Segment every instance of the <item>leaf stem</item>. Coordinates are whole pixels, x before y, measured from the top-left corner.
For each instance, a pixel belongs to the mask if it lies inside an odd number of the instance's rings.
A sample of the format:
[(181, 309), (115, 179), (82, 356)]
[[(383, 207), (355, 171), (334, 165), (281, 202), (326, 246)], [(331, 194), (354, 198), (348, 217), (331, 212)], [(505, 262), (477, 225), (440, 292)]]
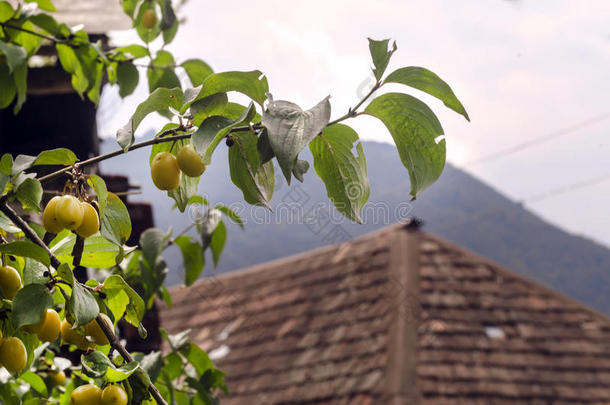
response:
[(377, 90), (381, 87), (382, 83), (381, 81), (377, 81), (373, 87), (370, 90), (353, 108), (349, 108), (348, 112), (344, 115), (333, 121), (329, 122), (326, 126), (327, 127), (335, 124), (350, 118), (353, 118), (357, 116), (362, 114), (362, 112), (357, 112), (358, 108), (360, 108), (365, 101)]

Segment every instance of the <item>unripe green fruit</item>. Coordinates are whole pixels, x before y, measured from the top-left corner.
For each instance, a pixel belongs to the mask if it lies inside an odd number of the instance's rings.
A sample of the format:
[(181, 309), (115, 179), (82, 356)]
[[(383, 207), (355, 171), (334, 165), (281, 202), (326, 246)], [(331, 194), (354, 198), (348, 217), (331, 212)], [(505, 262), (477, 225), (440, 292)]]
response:
[[(99, 345), (105, 345), (109, 344), (109, 340), (103, 332), (96, 320), (94, 320), (85, 325), (85, 332), (87, 336), (91, 337), (94, 342)], [(105, 319), (107, 325), (111, 326), (112, 323), (109, 317), (105, 314), (101, 313), (100, 316)]]
[(206, 167), (203, 163), (201, 156), (197, 153), (192, 145), (187, 145), (182, 147), (178, 153), (177, 157), (179, 166), (182, 171), (185, 174), (190, 177), (198, 177), (205, 171)]
[(21, 371), (25, 368), (27, 361), (27, 352), (25, 347), (21, 340), (15, 337), (3, 338), (0, 344), (0, 362), (10, 373), (17, 373)]
[(101, 405), (127, 405), (128, 399), (127, 394), (123, 388), (117, 385), (109, 385), (102, 390), (101, 401)]
[(22, 287), (22, 283), (21, 278), (18, 271), (14, 268), (10, 266), (2, 266), (0, 269), (0, 289), (3, 295), (8, 299), (12, 300), (16, 294)]
[(70, 405), (101, 405), (101, 400), (102, 390), (98, 387), (94, 385), (90, 384), (86, 384), (78, 387), (71, 392), (70, 399)]
[(57, 234), (64, 229), (57, 219), (56, 214), (56, 204), (60, 201), (61, 197), (59, 196), (55, 196), (48, 202), (43, 212), (43, 216), (42, 216), (44, 228), (50, 233)]
[(83, 238), (86, 238), (94, 234), (99, 231), (100, 223), (99, 216), (96, 210), (91, 204), (86, 202), (82, 202), (83, 210), (83, 219), (80, 225), (76, 230), (76, 233)]
[(157, 22), (157, 18), (156, 13), (151, 9), (147, 9), (142, 15), (142, 24), (146, 29), (150, 29), (154, 28)]
[(180, 185), (181, 173), (177, 159), (170, 152), (159, 152), (154, 158), (151, 164), (151, 177), (156, 187), (162, 190), (172, 190), (176, 188)]
[(49, 379), (54, 386), (63, 386), (66, 380), (66, 376), (64, 372), (62, 371), (54, 371), (56, 372), (51, 372), (49, 375)]
[(80, 201), (75, 197), (70, 195), (66, 195), (61, 197), (59, 201), (56, 204), (55, 214), (59, 224), (67, 229), (73, 230), (78, 228), (82, 224), (84, 213), (84, 208)]

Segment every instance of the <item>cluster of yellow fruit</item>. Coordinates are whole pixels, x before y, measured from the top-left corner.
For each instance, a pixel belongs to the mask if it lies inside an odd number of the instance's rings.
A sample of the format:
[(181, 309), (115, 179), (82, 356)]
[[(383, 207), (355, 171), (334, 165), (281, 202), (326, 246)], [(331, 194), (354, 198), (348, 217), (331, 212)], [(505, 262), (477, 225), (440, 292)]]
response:
[[(73, 344), (82, 350), (87, 350), (95, 347), (95, 344), (100, 345), (105, 345), (109, 344), (109, 340), (104, 333), (98, 323), (94, 320), (84, 326), (84, 331), (73, 329), (72, 325), (65, 319), (61, 324), (61, 332), (62, 338), (65, 342)], [(108, 317), (108, 316), (102, 313), (101, 316), (109, 326), (113, 324)], [(87, 339), (89, 336), (90, 340)]]
[(99, 230), (100, 224), (99, 216), (96, 209), (90, 203), (81, 201), (73, 195), (54, 196), (47, 204), (43, 212), (43, 224), (47, 232), (55, 234), (60, 232), (64, 229), (74, 230), (80, 237), (86, 238), (94, 234)]
[(206, 168), (200, 155), (195, 150), (193, 146), (189, 144), (182, 147), (178, 153), (177, 158), (172, 154), (168, 152), (161, 152), (155, 155), (151, 164), (151, 175), (153, 182), (157, 188), (168, 191), (176, 189), (180, 184), (182, 172), (189, 177), (198, 177), (204, 172)]
[(107, 385), (103, 390), (92, 384), (87, 384), (78, 387), (71, 392), (70, 399), (70, 405), (126, 405), (128, 402), (128, 398), (127, 394), (123, 388), (117, 385)]

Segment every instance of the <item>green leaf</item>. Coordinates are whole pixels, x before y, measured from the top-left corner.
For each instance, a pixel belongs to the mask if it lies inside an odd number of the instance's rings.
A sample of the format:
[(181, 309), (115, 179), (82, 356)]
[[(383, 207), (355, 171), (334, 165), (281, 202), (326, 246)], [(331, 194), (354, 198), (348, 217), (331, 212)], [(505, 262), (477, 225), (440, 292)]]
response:
[(436, 181), (443, 171), (445, 160), (445, 140), (441, 139), (437, 143), (437, 138), (443, 134), (442, 126), (430, 108), (419, 100), (406, 94), (398, 93), (387, 93), (376, 98), (365, 108), (365, 113), (376, 117), (382, 121), (388, 129), (394, 140), (402, 162), (409, 172), (411, 187), (410, 192), (414, 199), (423, 190)]
[[(80, 264), (85, 267), (100, 269), (108, 269), (116, 266), (116, 257), (119, 252), (121, 247), (105, 238), (100, 234), (96, 234), (85, 239), (83, 251)], [(72, 264), (72, 252), (76, 239), (75, 234), (71, 233), (52, 249), (60, 262)]]
[(153, 384), (157, 379), (161, 372), (163, 365), (163, 361), (162, 352), (156, 351), (143, 356), (138, 361), (142, 369), (147, 372)]
[(310, 166), (308, 161), (299, 159), (297, 159), (297, 161), (294, 167), (293, 168), (292, 173), (297, 180), (301, 182), (304, 182), (304, 176), (307, 171), (308, 171)]
[(361, 223), (360, 213), (369, 196), (370, 192), (364, 153), (362, 149), (362, 144), (358, 143), (356, 147), (357, 155), (353, 155), (352, 150), (354, 142), (358, 142), (358, 134), (351, 128), (342, 124), (335, 124), (324, 129), (321, 135), (308, 145), (314, 158), (314, 167), (318, 175), (324, 182), (329, 199), (333, 202), (338, 211), (351, 220)]
[(107, 188), (104, 180), (100, 176), (93, 174), (88, 176), (87, 182), (89, 185), (95, 192), (97, 196), (99, 208), (99, 214), (100, 218), (103, 218), (105, 214), (106, 202), (107, 202), (108, 194)]
[(50, 258), (48, 253), (41, 247), (37, 245), (32, 242), (25, 240), (21, 240), (2, 244), (0, 244), (0, 253), (12, 254), (12, 255), (24, 257), (28, 257), (38, 261), (45, 265), (46, 267), (50, 266)]
[(16, 67), (13, 76), (17, 95), (17, 99), (14, 105), (13, 111), (14, 115), (18, 113), (26, 99), (27, 83), (27, 77), (28, 69), (27, 64), (23, 64)]
[(239, 225), (241, 227), (240, 228), (244, 229), (244, 223), (242, 218), (234, 211), (229, 207), (224, 205), (216, 205), (215, 208), (223, 213), (233, 222)]
[(191, 197), (196, 196), (198, 189), (198, 184), (200, 180), (200, 177), (193, 177), (182, 175), (180, 185), (175, 190), (168, 191), (168, 195), (176, 201), (176, 205), (180, 212), (184, 212), (186, 208)]
[(85, 288), (82, 284), (75, 282), (73, 285), (72, 293), (70, 299), (70, 308), (74, 313), (76, 321), (73, 326), (77, 327), (85, 325), (95, 319), (99, 312), (99, 307), (95, 298), (89, 290)]
[(290, 185), (291, 175), (296, 164), (298, 155), (322, 130), (330, 121), (331, 108), (328, 96), (308, 111), (304, 111), (296, 104), (286, 101), (274, 101), (269, 94), (269, 104), (262, 117), (262, 124), (266, 127), (270, 144), (287, 181)]
[(156, 111), (168, 111), (168, 108), (171, 107), (177, 110), (180, 108), (183, 102), (183, 95), (182, 90), (178, 88), (172, 89), (159, 88), (151, 93), (147, 99), (138, 106), (135, 112), (127, 124), (122, 128), (117, 131), (117, 141), (124, 151), (127, 151), (134, 141), (134, 135), (135, 131), (143, 119), (149, 114)]
[(131, 223), (128, 210), (118, 196), (110, 192), (109, 191), (104, 215), (101, 220), (101, 234), (107, 239), (117, 245), (121, 246), (128, 240), (131, 233)]
[(33, 163), (32, 166), (43, 165), (61, 165), (66, 166), (74, 164), (78, 159), (74, 153), (70, 150), (65, 148), (57, 148), (59, 149), (48, 150), (41, 152)]
[(26, 155), (18, 155), (15, 159), (12, 166), (12, 175), (15, 176), (21, 172), (29, 168), (35, 160), (36, 158), (32, 156)]
[(138, 70), (132, 62), (119, 62), (117, 66), (117, 82), (119, 86), (119, 95), (123, 98), (133, 93), (137, 86), (139, 81), (139, 74)]
[(378, 82), (383, 75), (388, 65), (390, 59), (392, 55), (397, 49), (396, 42), (394, 41), (391, 49), (388, 49), (389, 39), (379, 41), (368, 38), (369, 44), (369, 48), (373, 62), (374, 66), (373, 71), (375, 77)]
[(182, 253), (184, 270), (185, 272), (185, 284), (188, 286), (195, 282), (200, 276), (205, 264), (204, 259), (202, 246), (190, 236), (186, 235), (183, 235), (175, 239), (175, 244), (179, 247)]
[(211, 74), (203, 81), (203, 89), (199, 96), (201, 98), (217, 93), (225, 93), (231, 91), (236, 91), (246, 95), (262, 106), (266, 98), (266, 94), (269, 90), (267, 80), (261, 71), (242, 72), (234, 71)]
[(103, 378), (110, 383), (116, 383), (126, 379), (135, 372), (138, 367), (138, 363), (134, 361), (125, 364), (119, 367), (116, 367), (105, 354), (99, 351), (93, 351), (89, 353), (81, 355), (81, 363), (83, 367), (83, 371), (89, 376), (95, 378)]
[(56, 271), (56, 276), (60, 278), (65, 281), (72, 287), (74, 283), (74, 277), (72, 271), (68, 263), (62, 263)]
[(455, 95), (449, 85), (433, 72), (421, 67), (405, 67), (396, 70), (390, 74), (384, 81), (384, 83), (400, 83), (417, 89), (427, 93), (439, 99), (449, 108), (460, 114), (470, 121), (469, 117), (464, 107)]
[(164, 249), (167, 241), (166, 235), (161, 230), (154, 228), (149, 228), (142, 233), (139, 240), (139, 244), (143, 254), (143, 257), (151, 267), (155, 265), (157, 259)]
[(25, 0), (28, 2), (33, 2), (37, 3), (38, 7), (43, 10), (53, 12), (57, 11), (51, 0)]
[(26, 63), (27, 61), (27, 52), (22, 46), (11, 44), (5, 42), (0, 40), (0, 53), (4, 55), (7, 64), (9, 68), (9, 73), (12, 73), (17, 67)]
[(102, 290), (106, 293), (109, 300), (113, 300), (113, 297), (123, 292), (129, 297), (129, 303), (127, 306), (127, 311), (125, 316), (125, 320), (134, 326), (138, 327), (145, 314), (145, 304), (143, 300), (131, 286), (129, 286), (121, 276), (114, 274), (105, 279)]
[(152, 93), (156, 88), (165, 88), (169, 89), (174, 88), (181, 88), (180, 81), (174, 71), (175, 62), (172, 54), (167, 51), (159, 51), (156, 56), (151, 62), (151, 66), (147, 70), (147, 74), (149, 87), (149, 91)]
[(149, 55), (149, 52), (147, 48), (141, 45), (135, 44), (117, 48), (113, 50), (113, 54), (121, 55), (127, 59), (138, 59)]
[(272, 159), (275, 155), (269, 141), (268, 133), (266, 127), (259, 136), (257, 143), (257, 148), (259, 155), (260, 161), (262, 165)]
[(273, 162), (271, 160), (261, 166), (257, 149), (257, 137), (252, 132), (240, 133), (233, 136), (234, 141), (234, 145), (228, 149), (231, 181), (242, 191), (244, 198), (248, 203), (265, 207), (271, 209), (269, 202), (272, 196), (275, 182)]
[(181, 346), (180, 352), (195, 369), (198, 378), (201, 378), (205, 372), (215, 368), (207, 353), (200, 348), (196, 345), (192, 343), (188, 343)]
[(27, 178), (17, 187), (16, 193), (17, 199), (21, 202), (23, 209), (28, 210), (33, 210), (40, 213), (40, 202), (42, 198), (43, 190), (41, 184), (37, 179)]
[(43, 39), (37, 36), (29, 34), (32, 31), (36, 31), (35, 27), (28, 19), (20, 19), (18, 20), (12, 20), (10, 24), (16, 28), (9, 28), (5, 26), (4, 30), (8, 37), (10, 37), (12, 43), (20, 45), (24, 47), (29, 55), (33, 55), (39, 48), (42, 43)]
[(0, 174), (11, 175), (12, 173), (13, 159), (10, 153), (4, 153), (0, 159)]
[(227, 239), (227, 232), (226, 227), (223, 221), (220, 221), (218, 225), (212, 234), (210, 243), (210, 247), (215, 267), (217, 266), (219, 261)]
[[(19, 378), (29, 384), (32, 389), (39, 394), (45, 397), (48, 397), (48, 391), (46, 385), (44, 381), (40, 376), (35, 373), (31, 371), (27, 371), (21, 374)], [(42, 404), (47, 403), (46, 402), (39, 402)]]
[(0, 22), (5, 22), (12, 18), (14, 14), (14, 11), (11, 5), (11, 4), (6, 1), (2, 1), (1, 3), (0, 1)]
[(45, 284), (49, 281), (49, 277), (44, 277), (43, 274), (47, 269), (44, 265), (30, 258), (25, 258), (25, 264), (23, 270), (23, 285), (36, 284)]
[(33, 24), (46, 31), (50, 34), (54, 36), (59, 37), (62, 35), (61, 30), (61, 26), (53, 17), (48, 14), (44, 13), (40, 13), (29, 17), (30, 20)]
[(46, 310), (53, 306), (53, 299), (49, 290), (45, 285), (39, 284), (29, 284), (19, 290), (13, 300), (12, 317), (13, 324), (16, 329), (24, 325), (31, 325), (40, 322)]
[(8, 65), (0, 64), (0, 87), (3, 91), (0, 91), (0, 110), (8, 107), (14, 98), (16, 93), (16, 88), (15, 83), (9, 71)]
[(191, 59), (184, 61), (181, 65), (186, 72), (193, 86), (198, 86), (204, 83), (205, 80), (209, 75), (214, 74), (212, 68), (206, 63), (202, 60), (198, 59)]
[(228, 100), (226, 93), (216, 93), (216, 94), (197, 100), (190, 105), (190, 112), (193, 116), (192, 122), (197, 126), (200, 126), (204, 119), (214, 115), (221, 115), (227, 106)]
[(214, 151), (220, 142), (231, 129), (237, 126), (248, 124), (253, 118), (256, 111), (253, 103), (250, 103), (247, 109), (242, 112), (240, 117), (235, 120), (221, 116), (213, 116), (206, 119), (192, 136), (192, 142), (194, 147), (198, 153), (203, 155), (203, 163), (207, 165), (210, 164), (212, 155)]

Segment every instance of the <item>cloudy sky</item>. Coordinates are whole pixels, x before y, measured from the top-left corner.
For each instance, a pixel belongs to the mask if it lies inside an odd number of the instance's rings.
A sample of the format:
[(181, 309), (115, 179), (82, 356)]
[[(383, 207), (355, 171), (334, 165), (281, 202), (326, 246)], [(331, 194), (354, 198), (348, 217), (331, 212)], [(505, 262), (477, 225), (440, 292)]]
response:
[[(467, 122), (434, 99), (421, 95), (437, 113), (446, 131), (449, 160), (550, 221), (571, 231), (610, 245), (610, 143), (608, 139), (610, 126), (610, 1), (531, 0), (413, 1), (281, 1), (271, 0), (255, 3), (243, 1), (206, 2), (190, 0), (180, 12), (187, 19), (170, 49), (179, 61), (192, 57), (203, 58), (217, 71), (259, 69), (267, 75), (275, 99), (287, 99), (308, 108), (330, 93), (334, 117), (341, 115), (355, 102), (371, 82), (370, 65), (366, 37), (395, 39), (398, 45), (388, 70), (411, 65), (427, 67), (447, 81), (468, 110), (472, 122)], [(100, 128), (101, 135), (111, 135), (123, 124), (145, 94), (141, 89), (119, 107), (112, 90), (105, 93), (101, 113), (108, 117)], [(367, 116), (350, 122), (363, 139), (391, 142), (391, 138), (382, 125)], [(501, 153), (488, 160), (479, 159), (516, 147), (521, 150), (513, 153)]]

